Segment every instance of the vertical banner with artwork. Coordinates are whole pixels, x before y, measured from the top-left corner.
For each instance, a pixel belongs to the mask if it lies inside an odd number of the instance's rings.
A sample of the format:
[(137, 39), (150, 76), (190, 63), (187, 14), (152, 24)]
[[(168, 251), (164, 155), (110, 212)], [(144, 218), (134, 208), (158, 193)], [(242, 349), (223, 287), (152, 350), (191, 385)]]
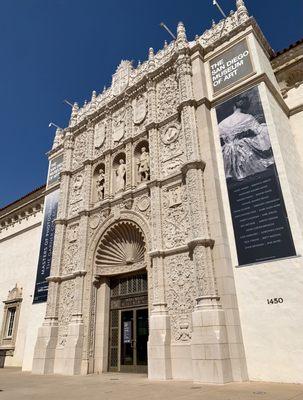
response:
[[(50, 274), (53, 247), (55, 231), (55, 221), (57, 214), (60, 189), (56, 189), (45, 196), (42, 232), (37, 270), (36, 280), (33, 303), (45, 302), (47, 300), (48, 284), (46, 279)], [(47, 185), (48, 186), (58, 183), (60, 179), (60, 174), (63, 162), (63, 155), (60, 155), (50, 161)]]
[(296, 255), (295, 249), (280, 184), (258, 87), (254, 87), (230, 99), (216, 107), (216, 111), (227, 186), (235, 239), (239, 265), (248, 264), (287, 257)]

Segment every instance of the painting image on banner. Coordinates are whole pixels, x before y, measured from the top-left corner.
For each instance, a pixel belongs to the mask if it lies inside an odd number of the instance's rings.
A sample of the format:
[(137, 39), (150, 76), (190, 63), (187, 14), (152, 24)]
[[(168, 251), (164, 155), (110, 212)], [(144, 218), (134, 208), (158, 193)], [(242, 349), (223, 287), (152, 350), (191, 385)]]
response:
[(239, 265), (246, 264), (292, 256), (296, 254), (284, 202), (274, 158), (267, 126), (259, 93), (258, 87), (254, 87), (216, 107), (217, 118), (226, 179)]
[(55, 231), (55, 225), (54, 221), (57, 217), (57, 213), (59, 196), (59, 189), (58, 189), (48, 194), (45, 198), (44, 213), (43, 222), (42, 233), (36, 279), (34, 298), (33, 303), (43, 302), (47, 300), (48, 284), (46, 279), (50, 274), (53, 247)]

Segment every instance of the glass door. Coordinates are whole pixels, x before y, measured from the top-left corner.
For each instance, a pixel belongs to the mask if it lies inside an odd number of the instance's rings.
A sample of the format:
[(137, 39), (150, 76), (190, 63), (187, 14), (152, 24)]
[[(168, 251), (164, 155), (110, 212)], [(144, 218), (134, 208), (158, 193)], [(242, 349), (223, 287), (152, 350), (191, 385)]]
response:
[(133, 309), (131, 310), (121, 310), (121, 320), (120, 330), (121, 334), (120, 345), (120, 372), (147, 372), (147, 351), (148, 329), (148, 309)]

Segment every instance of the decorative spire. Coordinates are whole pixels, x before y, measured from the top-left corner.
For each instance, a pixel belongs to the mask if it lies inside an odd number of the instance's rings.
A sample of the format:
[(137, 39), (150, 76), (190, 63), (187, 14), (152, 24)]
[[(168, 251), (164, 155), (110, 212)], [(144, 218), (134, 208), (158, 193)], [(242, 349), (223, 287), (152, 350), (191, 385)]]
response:
[(179, 22), (177, 28), (177, 41), (187, 41), (185, 26), (184, 26), (183, 22)]
[(103, 93), (105, 93), (106, 89), (106, 85), (104, 85), (103, 89)]
[(62, 129), (58, 127), (56, 130), (55, 136), (52, 149), (56, 148), (58, 146), (62, 143), (63, 139), (64, 136), (63, 131)]
[(71, 116), (70, 121), (70, 126), (74, 126), (75, 125), (77, 121), (77, 117), (79, 108), (78, 103), (75, 102), (72, 108)]
[(178, 47), (180, 50), (189, 46), (188, 45), (186, 34), (186, 31), (183, 23), (179, 21), (177, 29), (177, 34), (176, 43)]
[(90, 105), (89, 109), (90, 113), (93, 113), (96, 109), (96, 100), (97, 94), (96, 96), (96, 91), (92, 91), (92, 93)]
[(168, 44), (166, 40), (165, 40), (164, 44), (164, 48), (165, 50), (168, 46)]
[(155, 60), (154, 59), (154, 51), (152, 47), (150, 47), (149, 50), (148, 60), (151, 61)]
[(236, 0), (236, 4), (238, 17), (239, 22), (241, 23), (248, 19), (249, 17), (248, 11), (245, 5), (244, 0)]
[(149, 48), (148, 61), (148, 66), (149, 70), (153, 70), (155, 68), (154, 51), (152, 47)]

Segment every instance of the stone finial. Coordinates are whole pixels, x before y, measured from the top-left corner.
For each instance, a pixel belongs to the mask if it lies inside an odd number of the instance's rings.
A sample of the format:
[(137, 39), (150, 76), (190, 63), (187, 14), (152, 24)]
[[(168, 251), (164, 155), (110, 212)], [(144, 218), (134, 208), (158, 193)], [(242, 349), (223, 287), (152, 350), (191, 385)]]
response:
[(148, 66), (149, 70), (153, 70), (155, 68), (154, 51), (152, 47), (149, 48), (148, 62)]
[(56, 148), (58, 146), (62, 143), (63, 139), (64, 136), (63, 131), (61, 128), (57, 128), (56, 131), (56, 132), (54, 140), (52, 149)]
[(102, 94), (103, 92), (104, 94), (106, 90), (106, 86), (104, 85)]
[(96, 91), (92, 91), (91, 101), (90, 106), (90, 112), (93, 113), (95, 111), (96, 107), (96, 98), (97, 96)]
[(177, 41), (187, 41), (185, 26), (184, 26), (183, 22), (179, 22), (177, 28)]
[(164, 48), (165, 50), (168, 46), (168, 44), (166, 40), (165, 40), (164, 44)]
[(73, 105), (71, 115), (70, 121), (70, 125), (73, 126), (75, 125), (77, 121), (77, 117), (79, 109), (78, 103), (75, 102)]
[(248, 11), (245, 5), (245, 4), (244, 0), (236, 0), (236, 4), (238, 17), (239, 22), (241, 23), (248, 19), (249, 17)]
[(96, 92), (97, 91), (92, 91), (91, 101), (94, 102), (96, 99), (96, 95), (97, 97)]
[(154, 51), (152, 47), (150, 47), (149, 50), (148, 60), (151, 61), (155, 60), (154, 59)]

